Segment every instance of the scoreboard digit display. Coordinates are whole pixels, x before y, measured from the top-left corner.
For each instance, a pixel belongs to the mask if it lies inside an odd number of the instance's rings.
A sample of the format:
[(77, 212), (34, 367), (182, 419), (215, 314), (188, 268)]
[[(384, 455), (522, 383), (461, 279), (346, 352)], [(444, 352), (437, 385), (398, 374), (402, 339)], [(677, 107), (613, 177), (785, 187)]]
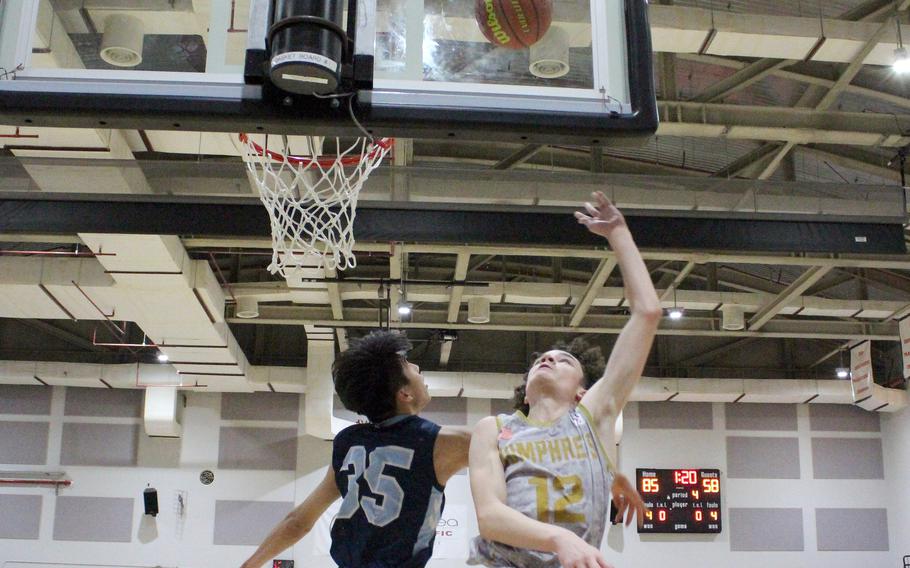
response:
[(643, 525), (638, 528), (638, 533), (721, 533), (721, 508), (720, 471), (716, 469), (636, 469), (637, 488), (649, 510), (645, 516)]

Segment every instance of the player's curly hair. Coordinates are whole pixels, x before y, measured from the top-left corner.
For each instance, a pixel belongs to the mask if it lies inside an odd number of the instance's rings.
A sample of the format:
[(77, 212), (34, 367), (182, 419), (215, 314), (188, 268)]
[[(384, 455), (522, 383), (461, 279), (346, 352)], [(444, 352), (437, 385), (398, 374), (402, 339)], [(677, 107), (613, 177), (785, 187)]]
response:
[(406, 352), (411, 349), (411, 344), (405, 336), (397, 332), (383, 330), (370, 333), (359, 340), (352, 341), (351, 346), (337, 357), (333, 365), (332, 371), (335, 390), (345, 407), (351, 411), (365, 416), (372, 422), (378, 422), (396, 415), (396, 395), (399, 389), (407, 384), (403, 366)]
[[(594, 385), (602, 376), (607, 362), (599, 346), (591, 346), (583, 337), (577, 337), (568, 343), (561, 341), (553, 345), (550, 350), (555, 349), (565, 351), (571, 354), (580, 362), (583, 373), (583, 385), (587, 389)], [(526, 415), (529, 411), (529, 406), (525, 401), (528, 373), (526, 373), (522, 385), (515, 388), (513, 400), (513, 408), (521, 411)], [(531, 362), (537, 359), (542, 353), (536, 352), (531, 354)]]

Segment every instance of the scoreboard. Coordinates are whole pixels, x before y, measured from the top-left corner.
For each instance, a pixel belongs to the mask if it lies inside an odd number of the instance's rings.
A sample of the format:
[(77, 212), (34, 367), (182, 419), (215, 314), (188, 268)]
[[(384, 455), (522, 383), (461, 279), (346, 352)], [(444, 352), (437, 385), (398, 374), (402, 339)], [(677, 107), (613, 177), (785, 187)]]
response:
[(645, 516), (643, 525), (638, 528), (638, 533), (721, 533), (721, 508), (720, 471), (716, 469), (636, 469), (637, 488), (649, 510)]

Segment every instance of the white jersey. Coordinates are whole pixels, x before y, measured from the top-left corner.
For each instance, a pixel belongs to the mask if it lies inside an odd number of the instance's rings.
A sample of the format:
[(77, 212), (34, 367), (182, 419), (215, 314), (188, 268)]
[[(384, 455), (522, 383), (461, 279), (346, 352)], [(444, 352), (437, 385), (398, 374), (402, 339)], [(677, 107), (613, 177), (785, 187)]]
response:
[[(499, 428), (498, 447), (505, 474), (507, 505), (531, 518), (570, 530), (594, 547), (599, 548), (605, 531), (609, 509), (613, 468), (596, 432), (593, 419), (587, 409), (580, 405), (551, 424), (533, 424), (521, 411), (497, 416)], [(515, 547), (477, 537), (471, 543), (468, 564), (498, 567), (540, 568), (560, 568), (556, 554)]]

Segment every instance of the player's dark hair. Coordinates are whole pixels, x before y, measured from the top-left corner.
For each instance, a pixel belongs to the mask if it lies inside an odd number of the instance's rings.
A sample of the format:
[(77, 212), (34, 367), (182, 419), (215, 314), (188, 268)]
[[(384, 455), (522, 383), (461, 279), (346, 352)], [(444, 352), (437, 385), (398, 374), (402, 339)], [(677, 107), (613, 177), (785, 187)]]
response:
[(397, 332), (387, 331), (376, 331), (352, 342), (350, 347), (336, 358), (332, 371), (335, 390), (345, 407), (351, 411), (365, 416), (372, 422), (378, 422), (396, 415), (396, 393), (408, 382), (404, 374), (405, 354), (412, 346), (405, 336)]
[[(587, 390), (602, 377), (606, 363), (605, 358), (599, 346), (591, 346), (581, 337), (577, 337), (567, 344), (561, 341), (553, 345), (550, 350), (559, 350), (567, 352), (574, 356), (580, 363), (583, 373), (583, 385)], [(513, 408), (522, 411), (526, 416), (529, 411), (529, 406), (525, 401), (528, 373), (526, 372), (522, 385), (515, 388), (513, 399)], [(542, 354), (536, 351), (531, 356), (531, 364)]]

